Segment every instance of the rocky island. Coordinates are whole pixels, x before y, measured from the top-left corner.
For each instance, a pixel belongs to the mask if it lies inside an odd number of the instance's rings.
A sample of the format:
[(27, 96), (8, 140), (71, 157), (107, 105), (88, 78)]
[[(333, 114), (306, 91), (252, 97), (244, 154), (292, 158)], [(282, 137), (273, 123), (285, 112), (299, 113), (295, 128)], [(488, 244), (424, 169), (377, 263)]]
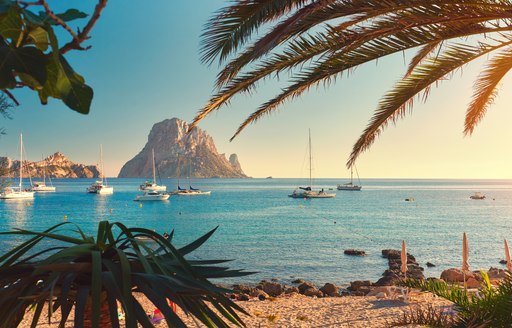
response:
[[(44, 171), (46, 176), (50, 176), (52, 178), (96, 178), (100, 176), (99, 166), (95, 165), (91, 165), (77, 164), (68, 159), (65, 155), (59, 152), (57, 152), (40, 161), (35, 162), (23, 160), (24, 177), (29, 176), (33, 178), (42, 178)], [(9, 173), (14, 172), (15, 177), (19, 171), (20, 160), (12, 160), (7, 157), (0, 157), (0, 167), (5, 168), (7, 173), (5, 177), (13, 176)]]
[(219, 154), (212, 137), (199, 128), (195, 128), (190, 134), (186, 133), (189, 127), (188, 123), (178, 118), (171, 118), (155, 124), (150, 131), (147, 143), (139, 153), (122, 167), (118, 176), (122, 178), (135, 177), (152, 177), (152, 158), (151, 153), (154, 149), (157, 174), (163, 178), (187, 177), (196, 178), (246, 178), (236, 154), (231, 154), (228, 161), (225, 154)]

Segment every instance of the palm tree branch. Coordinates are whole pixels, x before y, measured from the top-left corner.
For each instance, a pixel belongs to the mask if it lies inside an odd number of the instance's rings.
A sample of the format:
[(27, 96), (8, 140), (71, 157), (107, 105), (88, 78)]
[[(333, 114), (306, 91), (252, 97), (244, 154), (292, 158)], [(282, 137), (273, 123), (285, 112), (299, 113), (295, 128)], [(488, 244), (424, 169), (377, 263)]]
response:
[(420, 66), (416, 67), (413, 73), (399, 81), (392, 90), (387, 93), (380, 102), (378, 107), (368, 126), (353, 147), (352, 152), (347, 163), (347, 167), (354, 165), (356, 160), (360, 154), (370, 147), (377, 137), (390, 122), (394, 122), (399, 118), (405, 115), (407, 106), (411, 108), (413, 100), (416, 95), (441, 79), (475, 59), (506, 46), (512, 45), (512, 40), (496, 45), (481, 44), (478, 46), (456, 45), (451, 47), (438, 57), (429, 60)]
[(466, 114), (464, 134), (471, 134), (476, 126), (481, 120), (485, 114), (490, 104), (491, 105), (495, 98), (498, 85), (502, 79), (512, 68), (512, 62), (510, 59), (512, 55), (512, 48), (508, 48), (498, 54), (487, 63), (487, 67), (480, 75), (475, 83), (474, 88), (475, 90), (470, 104), (467, 110)]

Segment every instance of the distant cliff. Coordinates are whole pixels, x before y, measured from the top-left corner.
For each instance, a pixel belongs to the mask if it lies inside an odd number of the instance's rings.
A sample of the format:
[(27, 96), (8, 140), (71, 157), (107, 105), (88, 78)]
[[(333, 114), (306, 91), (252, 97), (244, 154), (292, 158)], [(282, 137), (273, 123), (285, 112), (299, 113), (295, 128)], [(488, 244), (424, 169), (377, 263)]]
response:
[(152, 161), (151, 150), (154, 149), (157, 172), (160, 177), (175, 177), (210, 178), (214, 177), (223, 178), (243, 178), (247, 177), (242, 170), (236, 154), (231, 155), (228, 162), (225, 155), (218, 153), (212, 137), (199, 128), (195, 128), (190, 135), (186, 135), (189, 124), (182, 120), (173, 118), (155, 124), (150, 131), (146, 145), (135, 157), (124, 164), (120, 171), (118, 177), (152, 177)]
[[(56, 152), (56, 153), (40, 161), (34, 162), (23, 160), (23, 172), (24, 177), (40, 178), (43, 177), (43, 172), (46, 171), (45, 175), (54, 178), (96, 178), (100, 176), (99, 168), (95, 165), (87, 165), (74, 163), (68, 159), (61, 152)], [(12, 160), (6, 157), (0, 157), (0, 162), (5, 166), (9, 177), (18, 176), (20, 162), (17, 160)]]

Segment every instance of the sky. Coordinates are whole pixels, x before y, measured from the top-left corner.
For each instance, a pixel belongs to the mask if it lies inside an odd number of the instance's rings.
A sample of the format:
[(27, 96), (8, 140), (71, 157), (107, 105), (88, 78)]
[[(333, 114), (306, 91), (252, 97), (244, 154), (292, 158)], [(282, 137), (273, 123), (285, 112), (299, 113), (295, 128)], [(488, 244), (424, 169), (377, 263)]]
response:
[[(229, 2), (224, 0), (176, 1), (155, 0), (143, 5), (138, 1), (110, 1), (86, 43), (93, 47), (86, 52), (68, 52), (67, 59), (93, 89), (95, 93), (90, 114), (81, 115), (65, 107), (60, 101), (51, 99), (46, 107), (40, 104), (36, 94), (27, 90), (16, 90), (14, 94), (21, 103), (11, 114), (12, 120), (0, 119), (0, 126), (8, 133), (0, 137), (0, 155), (18, 159), (19, 132), (23, 132), (26, 153), (29, 160), (39, 160), (59, 150), (75, 163), (96, 164), (99, 160), (99, 144), (103, 145), (103, 158), (107, 176), (116, 176), (124, 163), (134, 157), (143, 147), (153, 124), (176, 116), (190, 122), (214, 92), (214, 81), (219, 68), (216, 64), (208, 66), (200, 62), (200, 35), (207, 20), (219, 9)], [(406, 62), (402, 54), (357, 68), (350, 76), (339, 79), (329, 87), (314, 88), (304, 96), (285, 104), (275, 113), (250, 126), (234, 141), (228, 142), (238, 125), (261, 103), (275, 95), (281, 85), (274, 81), (264, 84), (251, 96), (240, 95), (225, 107), (200, 122), (199, 127), (213, 136), (219, 153), (236, 153), (246, 174), (255, 178), (270, 176), (277, 178), (307, 177), (308, 128), (312, 134), (313, 174), (316, 178), (347, 178), (350, 173), (344, 166), (353, 145), (366, 126), (381, 97), (405, 71)], [(396, 126), (389, 126), (371, 148), (356, 162), (360, 178), (512, 178), (512, 154), (510, 150), (512, 110), (511, 78), (505, 79), (495, 102), (471, 138), (462, 135), (465, 110), (470, 100), (473, 82), (483, 65), (481, 60), (468, 66), (461, 72), (432, 91), (426, 104), (417, 100), (412, 114), (397, 122)], [(69, 0), (64, 4), (91, 13), (94, 1)]]

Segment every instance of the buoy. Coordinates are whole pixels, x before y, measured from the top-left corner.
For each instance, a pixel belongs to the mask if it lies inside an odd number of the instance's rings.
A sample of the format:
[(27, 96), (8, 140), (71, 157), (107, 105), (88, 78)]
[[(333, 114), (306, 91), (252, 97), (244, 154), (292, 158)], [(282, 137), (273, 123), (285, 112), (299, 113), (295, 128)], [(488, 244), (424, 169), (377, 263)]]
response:
[(113, 209), (111, 207), (109, 211), (110, 211), (111, 214), (113, 211)]
[(67, 214), (66, 216), (65, 214), (63, 218), (66, 220), (68, 218)]
[(336, 224), (336, 221), (334, 221), (334, 224)]
[(299, 208), (302, 208), (302, 204), (299, 204)]
[(142, 203), (141, 204), (140, 202), (139, 207), (142, 208)]

